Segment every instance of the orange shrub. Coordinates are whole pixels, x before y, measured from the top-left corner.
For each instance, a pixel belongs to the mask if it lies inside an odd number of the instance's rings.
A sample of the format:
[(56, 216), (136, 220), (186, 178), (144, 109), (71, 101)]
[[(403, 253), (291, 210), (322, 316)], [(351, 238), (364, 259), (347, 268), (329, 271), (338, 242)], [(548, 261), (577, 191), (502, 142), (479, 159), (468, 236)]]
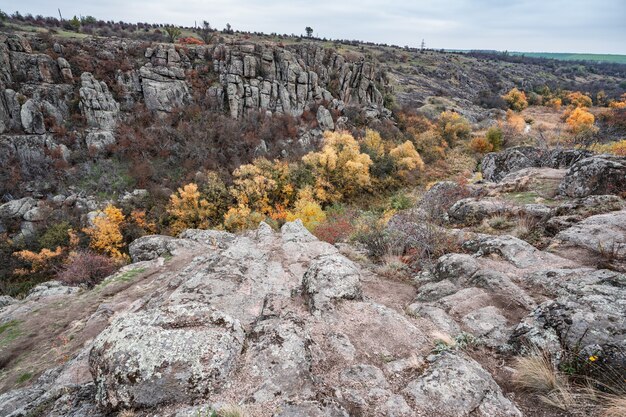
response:
[(471, 150), (477, 153), (481, 154), (485, 154), (493, 150), (493, 145), (484, 137), (475, 137), (470, 141), (470, 146)]
[(510, 108), (515, 111), (519, 112), (528, 107), (528, 103), (526, 95), (523, 91), (521, 91), (516, 88), (512, 88), (508, 93), (502, 96), (502, 97), (506, 102)]
[(21, 260), (30, 264), (30, 270), (16, 270), (15, 273), (19, 275), (23, 275), (40, 272), (52, 269), (52, 264), (56, 261), (63, 255), (63, 251), (61, 247), (57, 247), (55, 251), (45, 248), (38, 252), (38, 253), (27, 250), (18, 251), (14, 253), (14, 256)]
[(125, 221), (125, 217), (120, 209), (110, 204), (101, 212), (101, 214), (93, 220), (93, 226), (83, 230), (91, 238), (90, 247), (95, 250), (106, 254), (113, 258), (120, 260), (126, 260), (128, 257), (120, 251), (124, 246), (124, 238), (121, 229), (122, 225)]
[(581, 133), (590, 129), (594, 126), (595, 119), (594, 115), (589, 112), (581, 107), (576, 107), (567, 118), (566, 122), (570, 130), (575, 134)]
[(194, 37), (184, 37), (178, 39), (178, 43), (182, 44), (195, 45), (204, 45), (204, 42), (201, 40)]
[(575, 107), (591, 107), (593, 103), (591, 97), (588, 96), (578, 91), (567, 94), (567, 100), (569, 104)]

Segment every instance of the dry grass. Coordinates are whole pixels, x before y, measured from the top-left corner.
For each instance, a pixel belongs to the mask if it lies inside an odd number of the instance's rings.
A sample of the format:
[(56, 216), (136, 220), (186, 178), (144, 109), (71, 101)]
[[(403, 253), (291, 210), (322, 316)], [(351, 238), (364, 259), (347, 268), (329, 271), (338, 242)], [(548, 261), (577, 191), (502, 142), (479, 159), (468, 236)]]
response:
[(626, 416), (626, 394), (621, 396), (615, 396), (607, 399), (607, 404), (601, 417), (622, 417)]
[(389, 253), (382, 256), (382, 264), (378, 267), (376, 272), (380, 275), (390, 278), (402, 279), (407, 277), (408, 273), (408, 268), (399, 255)]
[(486, 222), (490, 228), (497, 230), (504, 230), (510, 228), (513, 224), (508, 218), (507, 216), (503, 215), (495, 215), (486, 220)]
[(519, 238), (523, 239), (529, 235), (534, 229), (537, 225), (537, 221), (535, 219), (525, 216), (520, 216), (517, 221), (516, 225), (512, 232), (513, 235)]
[(135, 416), (135, 412), (132, 410), (122, 410), (118, 415), (118, 417), (133, 417)]
[(517, 385), (526, 390), (536, 393), (541, 401), (551, 406), (564, 410), (570, 410), (576, 403), (576, 397), (569, 384), (566, 377), (558, 371), (547, 354), (539, 351), (534, 351), (531, 355), (517, 358), (514, 364), (515, 373), (513, 377), (513, 382)]
[(242, 406), (236, 405), (227, 405), (219, 410), (217, 414), (220, 417), (250, 417), (246, 410)]

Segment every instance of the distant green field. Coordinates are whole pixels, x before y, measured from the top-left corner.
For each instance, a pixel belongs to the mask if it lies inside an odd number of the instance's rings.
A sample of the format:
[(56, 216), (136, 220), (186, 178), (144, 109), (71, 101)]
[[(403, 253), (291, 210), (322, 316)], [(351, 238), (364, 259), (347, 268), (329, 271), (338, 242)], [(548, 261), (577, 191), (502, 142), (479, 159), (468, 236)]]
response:
[(606, 54), (593, 54), (571, 53), (555, 53), (533, 52), (508, 52), (512, 55), (522, 55), (530, 57), (545, 58), (560, 60), (581, 60), (603, 62), (608, 62), (626, 64), (626, 55)]

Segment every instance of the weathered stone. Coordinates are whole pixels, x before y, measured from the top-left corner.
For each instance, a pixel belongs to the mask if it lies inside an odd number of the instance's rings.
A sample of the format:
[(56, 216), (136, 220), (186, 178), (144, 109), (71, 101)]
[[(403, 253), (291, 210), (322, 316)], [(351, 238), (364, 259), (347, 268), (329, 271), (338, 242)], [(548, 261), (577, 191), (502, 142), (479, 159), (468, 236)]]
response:
[(467, 198), (456, 202), (448, 211), (450, 219), (461, 224), (470, 224), (482, 221), (483, 219), (497, 215), (502, 215), (513, 209), (505, 202), (492, 198), (486, 197), (481, 199), (477, 198)]
[(501, 315), (498, 309), (493, 306), (488, 306), (469, 313), (461, 319), (466, 328), (475, 336), (479, 338), (488, 346), (493, 347), (503, 346), (507, 341), (511, 332), (507, 324), (507, 319)]
[(549, 349), (556, 357), (560, 357), (561, 344), (571, 352), (579, 351), (584, 361), (591, 355), (599, 356), (606, 369), (611, 369), (614, 375), (626, 375), (626, 363), (623, 356), (626, 346), (626, 324), (623, 320), (626, 314), (626, 275), (606, 270), (590, 271), (578, 271), (578, 272), (568, 280), (559, 284), (559, 291), (561, 295), (554, 300), (547, 301), (535, 309), (516, 329), (512, 337), (512, 342), (519, 347), (533, 343), (542, 348)]
[(409, 383), (404, 391), (415, 403), (420, 409), (445, 416), (463, 416), (500, 417), (521, 417), (522, 414), (513, 403), (506, 398), (499, 387), (488, 372), (472, 359), (455, 354), (444, 353), (434, 361), (423, 375)]
[(556, 169), (561, 169), (568, 168), (580, 160), (590, 155), (590, 152), (581, 150), (556, 149), (551, 151), (527, 146), (521, 146), (512, 148), (499, 152), (490, 153), (484, 157), (481, 166), (483, 177), (486, 181), (499, 182), (509, 174), (527, 168), (538, 167), (546, 167)]
[(44, 117), (39, 104), (34, 99), (29, 99), (22, 105), (20, 114), (22, 126), (25, 132), (33, 134), (44, 134), (46, 130), (44, 122)]
[(564, 257), (580, 261), (584, 263), (593, 265), (597, 264), (599, 258), (604, 258), (608, 261), (615, 260), (626, 260), (626, 210), (621, 210), (589, 217), (558, 233), (551, 242), (550, 250)]
[(116, 140), (112, 132), (108, 131), (99, 130), (97, 131), (92, 131), (87, 134), (85, 138), (85, 142), (88, 149), (92, 149), (97, 151), (101, 151), (106, 149), (107, 147), (116, 143)]
[(172, 256), (178, 251), (185, 248), (193, 248), (199, 246), (194, 244), (194, 242), (186, 239), (178, 239), (170, 236), (152, 235), (148, 235), (137, 239), (129, 245), (129, 253), (133, 262), (145, 261), (155, 259), (162, 256)]
[(10, 201), (0, 206), (0, 219), (13, 219), (22, 218), (24, 214), (34, 207), (37, 201), (30, 197), (26, 197), (24, 198)]
[(228, 245), (234, 241), (236, 237), (234, 234), (228, 232), (215, 230), (187, 229), (179, 235), (179, 239), (186, 239), (205, 244), (213, 247), (217, 247), (224, 249), (228, 247)]
[(421, 286), (418, 290), (416, 301), (420, 301), (424, 302), (429, 301), (435, 301), (446, 296), (454, 293), (458, 290), (457, 286), (448, 280), (442, 280), (440, 281), (427, 283)]
[(170, 112), (176, 108), (182, 107), (190, 102), (191, 98), (187, 84), (184, 80), (184, 71), (179, 67), (154, 66), (149, 63), (140, 68), (140, 73), (142, 89), (146, 107), (151, 110), (155, 110), (165, 112)]
[(10, 296), (6, 295), (0, 295), (0, 309), (16, 302), (17, 300)]
[(525, 168), (541, 166), (541, 158), (543, 153), (540, 149), (531, 147), (514, 147), (502, 152), (492, 153), (487, 154), (482, 160), (481, 167), (483, 178), (488, 181), (497, 182), (504, 178), (508, 174), (519, 170)]
[(321, 257), (313, 262), (306, 273), (303, 278), (303, 292), (309, 303), (309, 308), (313, 311), (326, 310), (332, 307), (333, 301), (343, 299), (361, 299), (362, 295), (360, 281), (360, 273), (354, 264), (346, 258), (337, 254), (333, 254)]
[[(244, 361), (244, 371), (249, 375), (246, 379), (252, 378), (255, 382), (251, 399), (256, 403), (263, 403), (272, 401), (279, 396), (286, 401), (295, 402), (314, 399), (314, 380), (311, 370), (311, 364), (309, 348), (311, 341), (303, 326), (298, 324), (291, 320), (278, 318), (270, 318), (257, 323), (250, 334), (251, 341), (246, 351), (246, 357)], [(275, 342), (280, 339), (280, 343)]]
[(67, 286), (62, 283), (58, 281), (49, 281), (38, 285), (28, 292), (27, 300), (37, 300), (46, 297), (51, 297), (56, 296), (67, 295), (75, 293), (81, 290), (77, 287), (73, 287)]
[(334, 122), (330, 111), (323, 106), (319, 106), (317, 112), (317, 119), (319, 127), (323, 131), (330, 130), (334, 130)]
[(96, 340), (90, 354), (89, 361), (97, 389), (96, 400), (100, 405), (109, 409), (150, 407), (173, 402), (190, 402), (220, 390), (227, 381), (236, 360), (243, 347), (244, 333), (238, 321), (210, 307), (193, 304), (181, 304), (175, 306), (126, 314), (118, 317)]
[(91, 73), (85, 72), (81, 74), (80, 103), (81, 110), (86, 118), (89, 126), (98, 130), (111, 131), (115, 129), (119, 115), (119, 105), (112, 96), (106, 84), (102, 81), (97, 81)]
[(626, 157), (622, 157), (611, 155), (596, 155), (580, 160), (570, 167), (559, 188), (559, 193), (572, 197), (585, 197), (590, 195), (607, 194), (612, 194), (619, 195), (626, 192)]

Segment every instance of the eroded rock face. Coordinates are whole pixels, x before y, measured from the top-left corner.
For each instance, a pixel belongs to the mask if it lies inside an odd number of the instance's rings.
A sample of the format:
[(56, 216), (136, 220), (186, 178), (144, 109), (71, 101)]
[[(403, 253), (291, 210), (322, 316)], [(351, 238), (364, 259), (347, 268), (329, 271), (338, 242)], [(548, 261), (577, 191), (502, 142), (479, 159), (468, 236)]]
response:
[(119, 115), (119, 105), (112, 96), (106, 84), (102, 81), (97, 81), (91, 73), (85, 72), (81, 75), (80, 101), (80, 106), (89, 126), (98, 130), (111, 131), (115, 129)]
[(96, 399), (100, 405), (111, 409), (148, 407), (170, 402), (190, 402), (216, 390), (225, 383), (243, 346), (244, 334), (241, 324), (236, 320), (210, 307), (196, 304), (184, 304), (160, 309), (133, 313), (118, 318), (96, 340), (90, 354), (89, 362), (97, 389)]
[[(338, 100), (332, 108), (339, 108), (344, 105), (371, 106), (371, 111), (380, 116), (383, 112), (383, 96), (376, 84), (380, 82), (380, 75), (376, 66), (364, 61), (348, 63), (343, 56), (329, 52), (318, 46), (311, 44), (298, 45), (281, 48), (272, 45), (241, 43), (228, 45), (218, 45), (213, 51), (213, 67), (215, 72), (219, 73), (221, 86), (213, 86), (207, 92), (207, 96), (214, 106), (220, 108), (229, 108), (232, 117), (239, 117), (247, 110), (267, 110), (272, 112), (287, 113), (297, 116), (301, 115), (308, 105), (314, 102)], [(327, 89), (331, 81), (336, 87), (338, 97), (334, 97)], [(330, 128), (331, 124), (325, 113), (322, 119), (323, 128)]]
[(180, 108), (190, 103), (191, 98), (188, 86), (185, 80), (185, 71), (181, 62), (181, 56), (172, 45), (158, 45), (154, 48), (149, 48), (146, 50), (145, 57), (151, 60), (139, 69), (139, 74), (144, 101), (148, 109), (168, 113), (172, 111), (176, 108)]
[(559, 188), (559, 193), (572, 197), (585, 197), (590, 195), (607, 194), (612, 194), (619, 195), (626, 192), (626, 158), (612, 155), (596, 155), (580, 160), (570, 167)]

